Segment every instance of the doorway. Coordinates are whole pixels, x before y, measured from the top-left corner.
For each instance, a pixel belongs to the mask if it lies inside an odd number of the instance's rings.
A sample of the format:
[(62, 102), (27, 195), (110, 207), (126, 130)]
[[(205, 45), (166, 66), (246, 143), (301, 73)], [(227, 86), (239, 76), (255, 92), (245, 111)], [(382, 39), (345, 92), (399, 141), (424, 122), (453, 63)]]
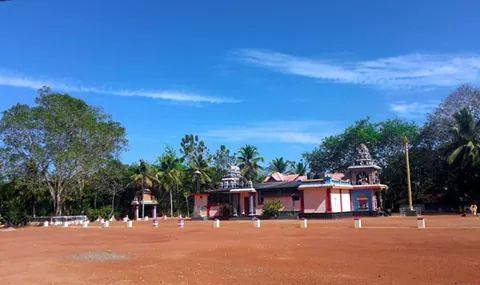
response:
[(245, 215), (249, 215), (250, 213), (250, 208), (249, 197), (244, 197), (244, 209)]

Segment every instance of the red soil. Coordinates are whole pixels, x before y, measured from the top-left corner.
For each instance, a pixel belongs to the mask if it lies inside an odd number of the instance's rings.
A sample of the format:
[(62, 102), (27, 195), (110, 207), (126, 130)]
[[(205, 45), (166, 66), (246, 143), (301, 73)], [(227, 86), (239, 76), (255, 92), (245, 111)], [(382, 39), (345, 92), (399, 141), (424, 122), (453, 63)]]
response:
[[(105, 230), (92, 223), (88, 229), (80, 228), (28, 227), (8, 232), (0, 231), (0, 284), (194, 284), (290, 284), (480, 284), (480, 219), (471, 217), (443, 216), (426, 216), (427, 229), (416, 229), (416, 218), (404, 218), (396, 217), (363, 219), (364, 229), (353, 229), (353, 219), (347, 219), (326, 221), (310, 220), (308, 229), (300, 229), (298, 221), (262, 221), (262, 226), (259, 230), (248, 221), (222, 221), (220, 228), (214, 229), (211, 222), (187, 221), (185, 228), (179, 229), (174, 220), (160, 222), (160, 228), (153, 228), (150, 222), (137, 222), (132, 229), (126, 228), (125, 223), (116, 222)], [(107, 261), (79, 260), (73, 257), (87, 253), (106, 251), (127, 256), (125, 260)]]

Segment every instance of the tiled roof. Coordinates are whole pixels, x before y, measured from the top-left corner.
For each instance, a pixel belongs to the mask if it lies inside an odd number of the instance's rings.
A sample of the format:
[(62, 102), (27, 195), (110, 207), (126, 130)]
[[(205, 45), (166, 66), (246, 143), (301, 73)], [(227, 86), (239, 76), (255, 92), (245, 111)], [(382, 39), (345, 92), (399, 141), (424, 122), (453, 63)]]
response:
[(295, 181), (306, 180), (307, 178), (306, 176), (302, 176), (297, 174), (283, 174), (279, 172), (274, 172), (274, 173), (264, 179), (264, 182), (290, 182)]

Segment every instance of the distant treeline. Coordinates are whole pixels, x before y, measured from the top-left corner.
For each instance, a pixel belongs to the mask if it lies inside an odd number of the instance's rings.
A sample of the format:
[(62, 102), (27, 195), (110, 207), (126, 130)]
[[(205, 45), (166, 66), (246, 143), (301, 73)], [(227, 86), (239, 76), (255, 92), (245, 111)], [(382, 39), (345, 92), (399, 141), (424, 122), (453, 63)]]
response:
[(304, 154), (301, 162), (288, 161), (279, 157), (266, 164), (254, 145), (246, 145), (233, 154), (225, 145), (212, 153), (197, 135), (185, 135), (182, 139), (178, 151), (171, 147), (165, 148), (157, 160), (150, 163), (140, 160), (138, 164), (126, 165), (119, 161), (118, 156), (127, 147), (125, 129), (100, 109), (88, 105), (83, 101), (64, 94), (54, 93), (47, 87), (40, 89), (34, 106), (18, 104), (3, 112), (0, 122), (0, 222), (24, 223), (29, 216), (36, 216), (68, 214), (85, 214), (92, 218), (99, 216), (122, 216), (131, 212), (130, 204), (136, 192), (144, 188), (151, 189), (159, 201), (159, 212), (170, 215), (180, 214), (187, 215), (192, 211), (191, 193), (216, 186), (232, 164), (238, 165), (245, 180), (260, 181), (271, 172), (306, 174), (310, 177), (320, 177), (327, 173), (344, 171), (355, 159), (355, 151), (360, 143), (366, 144), (377, 162), (382, 168), (381, 181), (390, 187), (385, 194), (385, 207), (395, 209), (406, 202), (405, 168), (402, 144), (405, 137), (409, 138), (414, 199), (415, 203), (439, 203), (454, 208), (479, 200), (479, 190), (474, 187), (479, 184), (480, 90), (465, 84), (449, 96), (429, 115), (423, 126), (399, 119), (393, 119), (380, 122), (371, 122), (368, 118), (356, 122), (340, 134), (327, 137), (312, 151)]

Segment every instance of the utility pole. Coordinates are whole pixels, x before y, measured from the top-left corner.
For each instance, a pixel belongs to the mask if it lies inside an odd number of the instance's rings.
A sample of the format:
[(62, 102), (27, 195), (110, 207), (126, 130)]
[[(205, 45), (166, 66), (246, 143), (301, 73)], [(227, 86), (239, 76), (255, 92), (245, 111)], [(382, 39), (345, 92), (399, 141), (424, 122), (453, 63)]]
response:
[(409, 154), (408, 143), (408, 139), (405, 135), (404, 140), (404, 147), (405, 153), (406, 169), (407, 179), (408, 199), (410, 211), (413, 211), (412, 197), (411, 182), (410, 173)]

